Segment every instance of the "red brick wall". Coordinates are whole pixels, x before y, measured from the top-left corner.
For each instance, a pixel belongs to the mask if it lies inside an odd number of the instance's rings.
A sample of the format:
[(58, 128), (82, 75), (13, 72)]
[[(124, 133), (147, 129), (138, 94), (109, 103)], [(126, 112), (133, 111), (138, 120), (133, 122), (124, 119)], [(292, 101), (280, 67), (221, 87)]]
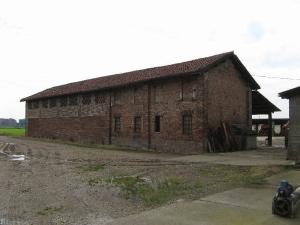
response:
[(52, 108), (43, 108), (41, 102), (39, 109), (28, 109), (28, 104), (26, 104), (27, 131), (27, 135), (33, 137), (40, 137), (54, 139), (58, 139), (70, 141), (74, 141), (90, 143), (108, 144), (109, 111), (109, 93), (102, 92), (105, 102), (100, 104), (95, 104), (95, 95), (92, 95), (92, 102), (89, 106), (81, 104), (82, 98), (79, 94), (78, 101), (78, 105), (74, 106), (60, 107), (58, 100), (57, 102), (57, 106)]
[(252, 103), (251, 98), (251, 90), (249, 86), (241, 76), (240, 72), (238, 71), (230, 60), (227, 61), (209, 71), (205, 74), (208, 88), (207, 89), (207, 102), (208, 112), (207, 110), (208, 126), (210, 128), (215, 128), (219, 126), (221, 121), (226, 122), (230, 124), (242, 124), (246, 127), (250, 127), (251, 121), (251, 107)]
[[(159, 151), (162, 150), (170, 150), (174, 152), (187, 153), (199, 153), (203, 152), (203, 140), (204, 136), (203, 129), (203, 76), (198, 76), (188, 79), (177, 79), (167, 83), (160, 83), (161, 93), (160, 102), (151, 104), (151, 139), (152, 147)], [(182, 125), (182, 116), (185, 114), (192, 114), (192, 135), (184, 135)], [(154, 131), (154, 122), (156, 114), (157, 115), (161, 116), (161, 132), (158, 133)], [(194, 100), (192, 94), (194, 88), (195, 92), (195, 97)], [(151, 98), (154, 98), (154, 93), (150, 93), (152, 94)], [(182, 89), (184, 93), (180, 93)]]
[(36, 118), (28, 119), (28, 131), (27, 135), (31, 137), (47, 138), (52, 139), (58, 139), (68, 141), (72, 141), (86, 143), (94, 143), (103, 144), (108, 143), (108, 137), (107, 135), (108, 131), (104, 120), (100, 117), (92, 116), (93, 117), (70, 118), (66, 117), (62, 118)]
[[(121, 116), (121, 132), (112, 132), (112, 143), (114, 144), (134, 146), (147, 148), (149, 144), (148, 136), (150, 130), (150, 148), (156, 151), (188, 153), (199, 153), (203, 151), (202, 140), (203, 137), (202, 110), (203, 112), (202, 77), (198, 77), (184, 81), (183, 90), (183, 101), (180, 97), (182, 83), (182, 79), (175, 79), (163, 81), (155, 83), (139, 85), (134, 89), (124, 89), (119, 90), (122, 94), (120, 98), (120, 104), (116, 104), (112, 106), (112, 117)], [(183, 135), (182, 130), (182, 115), (186, 112), (192, 113), (193, 119), (193, 130), (192, 135)], [(142, 119), (142, 129), (141, 133), (134, 133), (134, 118), (139, 115)], [(161, 116), (161, 131), (158, 133), (154, 131), (155, 115)], [(159, 93), (158, 102), (155, 101), (155, 92)], [(195, 90), (195, 99), (192, 99), (192, 93), (193, 87)], [(149, 120), (148, 113), (150, 113), (150, 125)], [(148, 108), (148, 103), (151, 106)]]
[[(103, 93), (105, 100), (105, 104), (96, 104), (94, 94), (90, 105), (81, 105), (82, 96), (79, 96), (79, 105), (75, 106), (60, 107), (58, 102), (57, 107), (51, 108), (43, 108), (41, 103), (39, 109), (26, 109), (26, 115), (28, 122), (28, 136), (55, 138), (72, 141), (100, 143), (109, 144), (109, 125), (110, 97), (111, 99), (111, 143), (113, 144), (147, 148), (149, 147), (156, 151), (163, 151), (187, 153), (198, 153), (203, 151), (202, 138), (203, 140), (203, 120), (202, 116), (203, 108), (203, 84), (202, 77), (199, 76), (187, 79), (171, 79), (155, 83), (143, 84), (132, 87), (122, 88), (110, 93), (108, 92)], [(191, 135), (183, 135), (182, 128), (182, 115), (187, 112), (193, 116), (193, 131)], [(142, 120), (142, 128), (140, 133), (134, 133), (134, 118), (139, 115)], [(156, 114), (161, 116), (161, 132), (158, 133), (154, 131), (154, 122)], [(121, 128), (120, 132), (115, 132), (114, 117), (121, 117)], [(154, 88), (159, 95), (157, 103), (155, 100), (155, 93)], [(114, 96), (119, 96), (116, 102)]]
[[(250, 90), (248, 86), (240, 76), (239, 72), (234, 67), (230, 60), (212, 69), (205, 74), (191, 77), (169, 79), (117, 89), (112, 92), (102, 92), (105, 102), (100, 104), (95, 104), (95, 94), (92, 95), (92, 103), (88, 105), (81, 105), (82, 95), (79, 96), (79, 105), (63, 107), (43, 108), (41, 103), (39, 109), (28, 109), (27, 103), (26, 116), (28, 120), (28, 136), (55, 138), (71, 141), (88, 142), (104, 144), (113, 144), (137, 147), (149, 148), (155, 151), (186, 153), (200, 153), (206, 150), (205, 138), (206, 134), (206, 128), (218, 126), (221, 120), (230, 123), (239, 123), (247, 125), (249, 121), (251, 100), (248, 95)], [(192, 115), (192, 133), (188, 135), (183, 135), (182, 122), (182, 117), (186, 114)], [(140, 133), (134, 133), (134, 116), (140, 116), (142, 120), (142, 128)], [(155, 115), (161, 116), (161, 132), (154, 132)], [(121, 132), (114, 132), (114, 117), (121, 117)], [(116, 102), (114, 96), (118, 97)], [(111, 139), (110, 135), (110, 125), (111, 129)]]

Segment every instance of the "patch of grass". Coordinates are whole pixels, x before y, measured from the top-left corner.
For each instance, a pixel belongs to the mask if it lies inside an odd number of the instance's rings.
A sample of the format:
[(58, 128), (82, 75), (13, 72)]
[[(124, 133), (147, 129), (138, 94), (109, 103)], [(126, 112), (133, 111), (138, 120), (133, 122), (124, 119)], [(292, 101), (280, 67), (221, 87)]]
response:
[(86, 172), (96, 172), (104, 169), (104, 165), (98, 164), (95, 164), (91, 165), (86, 165), (78, 167), (83, 171)]
[(221, 181), (235, 185), (240, 185), (244, 186), (251, 185), (261, 185), (266, 184), (267, 180), (266, 178), (273, 175), (284, 171), (288, 169), (289, 168), (277, 166), (272, 167), (258, 166), (254, 167), (250, 166), (222, 166), (216, 170), (212, 171), (208, 171), (209, 176), (214, 176), (218, 177), (218, 181)]
[(253, 175), (248, 177), (247, 177), (244, 182), (245, 184), (249, 184), (262, 185), (266, 183), (267, 182), (266, 178), (268, 177), (264, 175)]
[(4, 136), (17, 137), (21, 137), (25, 136), (25, 128), (0, 128), (0, 136)]
[(198, 183), (194, 185), (187, 185), (183, 180), (176, 177), (164, 179), (165, 180), (146, 181), (138, 177), (133, 177), (127, 176), (129, 177), (112, 177), (106, 181), (110, 183), (121, 188), (122, 193), (125, 198), (138, 198), (142, 200), (145, 204), (150, 205), (162, 204), (183, 195), (188, 194), (196, 189), (200, 191), (203, 186)]
[(38, 215), (46, 216), (47, 215), (51, 215), (59, 211), (63, 208), (62, 206), (58, 207), (53, 207), (49, 206), (51, 207), (46, 207), (43, 209), (37, 212)]
[(102, 182), (102, 179), (98, 177), (96, 178), (90, 178), (88, 181), (88, 185), (90, 186), (94, 186)]

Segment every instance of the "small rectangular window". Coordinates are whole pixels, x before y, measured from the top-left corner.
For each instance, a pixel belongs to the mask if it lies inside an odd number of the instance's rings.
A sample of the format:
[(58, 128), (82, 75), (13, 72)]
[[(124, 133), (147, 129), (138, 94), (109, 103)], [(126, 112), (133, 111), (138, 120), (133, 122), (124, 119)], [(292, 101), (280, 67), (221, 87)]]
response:
[(184, 115), (182, 119), (183, 133), (183, 134), (187, 134), (188, 135), (192, 134), (192, 116), (190, 115)]
[(134, 88), (133, 91), (133, 103), (136, 104), (137, 104), (137, 88)]
[(34, 101), (33, 104), (33, 108), (35, 109), (39, 108), (39, 101), (37, 100), (38, 101)]
[(194, 101), (197, 97), (197, 89), (195, 85), (194, 84), (192, 91), (192, 98)]
[(121, 119), (118, 115), (118, 117), (115, 117), (114, 120), (114, 131), (116, 132), (120, 132), (121, 130)]
[(43, 108), (48, 108), (48, 99), (46, 99), (42, 101), (42, 104)]
[(104, 104), (105, 102), (105, 95), (102, 93), (97, 93), (95, 96), (95, 103), (98, 104)]
[(161, 87), (155, 85), (153, 88), (154, 96), (154, 101), (155, 103), (159, 103), (161, 100), (161, 96), (160, 91), (161, 93)]
[(56, 107), (57, 103), (56, 99), (55, 98), (51, 98), (53, 99), (50, 99), (50, 108)]
[(114, 92), (113, 97), (113, 103), (116, 104), (120, 104), (120, 97), (121, 97), (119, 92)]
[(60, 100), (60, 106), (62, 107), (66, 107), (68, 104), (68, 98), (66, 97), (61, 97)]
[(83, 105), (87, 105), (91, 104), (91, 94), (84, 94), (82, 97), (82, 103)]
[(142, 117), (138, 116), (134, 118), (134, 132), (136, 133), (140, 133), (141, 131), (141, 126), (142, 126), (141, 122), (141, 118)]
[(160, 132), (160, 116), (155, 116), (155, 126), (154, 129), (155, 127), (155, 132)]
[(78, 96), (76, 95), (72, 96), (70, 96), (69, 99), (69, 104), (70, 106), (74, 106), (78, 105)]

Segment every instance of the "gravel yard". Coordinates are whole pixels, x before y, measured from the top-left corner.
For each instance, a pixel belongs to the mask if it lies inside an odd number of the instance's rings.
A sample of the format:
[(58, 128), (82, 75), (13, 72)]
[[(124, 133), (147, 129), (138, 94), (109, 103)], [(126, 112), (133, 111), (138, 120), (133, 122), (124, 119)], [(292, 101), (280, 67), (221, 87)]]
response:
[[(188, 201), (208, 195), (240, 186), (259, 185), (263, 184), (266, 177), (288, 169), (288, 166), (243, 166), (215, 164), (211, 162), (195, 162), (181, 161), (179, 156), (142, 152), (137, 152), (129, 150), (118, 150), (98, 148), (91, 148), (20, 138), (0, 137), (0, 147), (3, 151), (0, 155), (0, 225), (40, 225), (44, 224), (103, 225), (117, 218), (134, 214), (176, 201)], [(13, 160), (12, 155), (20, 155), (25, 155), (25, 160)], [(4, 143), (11, 143), (5, 147)]]

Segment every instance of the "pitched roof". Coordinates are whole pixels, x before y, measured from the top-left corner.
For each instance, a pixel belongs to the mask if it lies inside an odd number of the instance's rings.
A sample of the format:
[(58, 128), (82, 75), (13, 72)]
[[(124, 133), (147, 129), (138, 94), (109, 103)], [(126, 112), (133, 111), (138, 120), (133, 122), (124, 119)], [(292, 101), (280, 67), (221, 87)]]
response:
[(272, 112), (272, 113), (276, 112), (281, 111), (280, 109), (271, 102), (264, 96), (259, 92), (255, 90), (256, 91), (252, 91), (252, 115), (268, 114), (268, 113)]
[(279, 92), (279, 96), (282, 98), (289, 98), (293, 97), (297, 95), (300, 95), (300, 86), (297, 87), (280, 93)]
[(106, 89), (110, 89), (114, 88), (147, 81), (178, 76), (199, 73), (204, 72), (217, 65), (222, 62), (228, 58), (232, 58), (233, 62), (241, 72), (242, 76), (249, 84), (252, 89), (259, 89), (259, 86), (238, 58), (233, 52), (229, 52), (221, 54), (180, 63), (164, 66), (151, 68), (129, 72), (114, 75), (104, 76), (92, 79), (71, 83), (50, 88), (25, 98), (21, 99), (21, 101), (25, 101), (73, 94), (93, 91)]

